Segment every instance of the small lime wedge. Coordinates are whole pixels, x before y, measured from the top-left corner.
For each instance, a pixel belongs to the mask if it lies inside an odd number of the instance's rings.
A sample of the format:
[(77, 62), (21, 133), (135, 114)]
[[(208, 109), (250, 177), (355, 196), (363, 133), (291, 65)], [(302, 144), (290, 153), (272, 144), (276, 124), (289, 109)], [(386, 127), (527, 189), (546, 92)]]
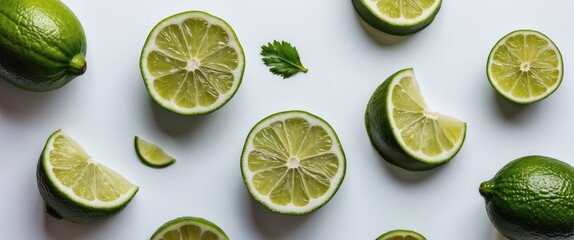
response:
[(205, 219), (196, 217), (181, 217), (169, 221), (160, 226), (153, 234), (150, 240), (227, 240), (229, 239), (222, 229), (213, 223)]
[(499, 40), (492, 49), (489, 55), (487, 63), (487, 76), (490, 83), (495, 90), (502, 96), (512, 102), (520, 104), (527, 104), (536, 102), (546, 98), (554, 92), (560, 86), (563, 76), (563, 63), (561, 54), (559, 50), (552, 40), (540, 32), (532, 30), (518, 30), (510, 33)]
[(393, 230), (383, 234), (376, 239), (377, 240), (426, 240), (426, 238), (420, 234), (416, 232), (409, 230), (404, 230), (398, 229), (400, 230)]
[(162, 148), (155, 144), (149, 142), (135, 135), (134, 143), (136, 152), (141, 162), (151, 167), (158, 168), (163, 168), (168, 166), (176, 162), (176, 160), (165, 152)]

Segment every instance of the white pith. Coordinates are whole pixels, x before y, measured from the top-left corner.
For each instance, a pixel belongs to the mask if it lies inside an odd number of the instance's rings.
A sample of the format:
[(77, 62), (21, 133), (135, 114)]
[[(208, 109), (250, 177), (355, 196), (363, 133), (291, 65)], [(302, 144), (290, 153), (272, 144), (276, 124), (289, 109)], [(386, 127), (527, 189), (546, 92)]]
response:
[[(340, 144), (333, 129), (321, 120), (302, 112), (289, 112), (272, 116), (257, 124), (250, 133), (246, 141), (242, 156), (241, 165), (242, 171), (244, 175), (244, 179), (248, 182), (247, 186), (251, 194), (259, 201), (265, 205), (279, 212), (294, 214), (301, 214), (306, 213), (316, 208), (325, 204), (334, 194), (341, 182), (345, 172), (345, 156), (341, 149)], [(310, 198), (307, 205), (299, 207), (291, 203), (284, 206), (272, 202), (269, 196), (260, 194), (257, 189), (255, 189), (251, 183), (254, 173), (249, 170), (248, 163), (248, 159), (249, 153), (256, 149), (253, 146), (253, 140), (256, 134), (264, 128), (269, 126), (271, 123), (279, 121), (284, 121), (291, 118), (302, 118), (309, 122), (310, 126), (321, 126), (327, 132), (333, 143), (330, 150), (325, 153), (332, 153), (337, 156), (339, 162), (339, 166), (335, 175), (330, 181), (329, 189), (319, 198)], [(288, 167), (292, 163), (291, 167), (298, 167), (298, 159), (286, 159)]]
[[(157, 25), (151, 32), (145, 45), (142, 51), (141, 65), (143, 70), (144, 80), (148, 86), (148, 90), (161, 105), (169, 109), (173, 109), (177, 112), (185, 114), (208, 112), (226, 103), (234, 94), (239, 86), (244, 66), (244, 61), (243, 52), (237, 40), (233, 31), (229, 25), (222, 20), (203, 12), (188, 12), (186, 13), (177, 15), (164, 20)], [(151, 51), (160, 51), (154, 43), (160, 31), (171, 24), (181, 25), (186, 19), (203, 19), (210, 25), (216, 25), (221, 27), (227, 34), (229, 38), (228, 46), (232, 48), (237, 52), (238, 58), (238, 65), (231, 73), (234, 79), (233, 84), (227, 93), (220, 93), (219, 97), (215, 102), (208, 106), (196, 106), (192, 108), (183, 108), (171, 101), (163, 99), (157, 92), (153, 86), (153, 82), (157, 77), (152, 76), (147, 69), (147, 57)], [(201, 62), (197, 59), (189, 59), (185, 68), (187, 71), (193, 71), (201, 66)]]

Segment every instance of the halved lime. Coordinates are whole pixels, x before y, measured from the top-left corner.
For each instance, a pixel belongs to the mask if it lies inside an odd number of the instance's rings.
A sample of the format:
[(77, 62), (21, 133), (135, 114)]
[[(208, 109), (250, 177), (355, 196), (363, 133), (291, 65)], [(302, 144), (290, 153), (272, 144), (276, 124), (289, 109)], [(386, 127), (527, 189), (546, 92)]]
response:
[(455, 118), (434, 112), (429, 109), (422, 96), (412, 68), (408, 68), (397, 72), (384, 81), (373, 93), (367, 106), (365, 117), (366, 128), (372, 144), (381, 156), (390, 163), (405, 169), (415, 171), (429, 170), (447, 162), (455, 156), (462, 147), (466, 133), (466, 123)]
[(205, 219), (196, 217), (181, 217), (169, 221), (165, 223), (156, 230), (150, 239), (153, 240), (227, 240), (229, 239), (222, 229), (213, 223)]
[(343, 181), (346, 167), (345, 156), (337, 135), (330, 125), (321, 118), (304, 111), (285, 111), (268, 116), (255, 125), (246, 139), (241, 158), (241, 171), (246, 187), (254, 199), (272, 211), (283, 214), (298, 215), (309, 213), (314, 211), (328, 202), (334, 195)]
[(151, 31), (142, 50), (140, 61), (140, 68), (146, 88), (150, 96), (161, 106), (171, 111), (185, 115), (198, 115), (210, 113), (218, 109), (230, 100), (239, 88), (244, 72), (245, 62), (243, 50), (232, 28), (223, 20), (210, 14), (199, 11), (189, 11), (170, 16), (159, 22)]
[(405, 230), (399, 229), (397, 230), (393, 230), (385, 233), (378, 237), (376, 240), (426, 240), (426, 238), (420, 234), (416, 232), (409, 230)]
[(563, 77), (563, 63), (561, 54), (559, 50), (552, 40), (540, 32), (532, 30), (517, 30), (508, 34), (498, 41), (491, 51), (488, 58), (487, 65), (487, 76), (490, 83), (497, 92), (505, 98), (513, 102), (521, 104), (527, 104), (539, 101), (551, 95), (559, 86)]
[(176, 162), (176, 160), (165, 152), (162, 148), (155, 144), (149, 142), (135, 135), (134, 143), (136, 152), (141, 162), (151, 167), (158, 168), (163, 168), (168, 166)]
[(73, 222), (82, 223), (93, 223), (115, 215), (125, 208), (137, 192), (139, 188), (114, 171), (99, 163), (93, 161), (83, 148), (70, 137), (58, 129), (48, 138), (37, 166), (37, 183), (40, 193), (46, 204), (49, 213), (58, 218), (63, 218)]
[(443, 0), (352, 0), (354, 7), (359, 15), (366, 23), (379, 30), (392, 35), (408, 35), (420, 31), (429, 25), (438, 13)]

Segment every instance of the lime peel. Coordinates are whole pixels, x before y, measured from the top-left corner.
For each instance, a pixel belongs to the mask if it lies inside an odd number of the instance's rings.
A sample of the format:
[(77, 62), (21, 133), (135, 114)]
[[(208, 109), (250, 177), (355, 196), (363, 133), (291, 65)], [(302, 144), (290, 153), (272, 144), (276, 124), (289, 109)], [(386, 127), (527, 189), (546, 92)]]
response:
[(177, 161), (175, 159), (165, 152), (162, 148), (155, 144), (149, 142), (143, 139), (136, 135), (134, 139), (134, 144), (137, 155), (141, 162), (151, 167), (156, 168), (163, 168), (171, 165)]

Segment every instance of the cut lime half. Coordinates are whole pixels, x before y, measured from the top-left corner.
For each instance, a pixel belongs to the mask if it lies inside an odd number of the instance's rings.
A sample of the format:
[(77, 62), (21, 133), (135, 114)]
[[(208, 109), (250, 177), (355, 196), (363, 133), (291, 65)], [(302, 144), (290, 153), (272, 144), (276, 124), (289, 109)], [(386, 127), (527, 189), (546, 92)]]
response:
[(93, 223), (115, 215), (125, 208), (137, 192), (139, 188), (117, 173), (101, 164), (93, 161), (83, 148), (69, 136), (58, 130), (51, 135), (46, 143), (37, 167), (37, 182), (40, 193), (46, 204), (49, 212), (56, 217), (79, 223)]
[(165, 223), (156, 230), (150, 239), (151, 240), (227, 240), (229, 239), (222, 229), (213, 223), (205, 219), (196, 217), (181, 217), (169, 221)]
[(399, 229), (397, 230), (393, 230), (383, 234), (376, 239), (377, 240), (426, 240), (426, 238), (420, 234), (416, 232), (409, 230), (405, 230)]
[(563, 63), (560, 51), (550, 38), (539, 32), (532, 30), (517, 30), (508, 34), (498, 41), (491, 51), (488, 58), (487, 65), (487, 76), (490, 83), (495, 90), (502, 96), (512, 102), (520, 104), (527, 104), (536, 102), (546, 98), (554, 92), (559, 86), (563, 77)]
[(434, 19), (438, 13), (443, 0), (352, 0), (355, 9), (359, 15), (366, 23), (379, 30), (392, 35), (408, 35), (420, 31), (429, 25)]
[(457, 154), (463, 145), (466, 133), (466, 123), (455, 118), (431, 111), (423, 99), (413, 70), (409, 68), (397, 72), (384, 81), (375, 91), (372, 95), (367, 106), (365, 117), (366, 128), (372, 144), (382, 157), (390, 163), (405, 169), (415, 171), (429, 170), (447, 162)]
[(165, 152), (162, 148), (155, 144), (149, 142), (135, 135), (134, 143), (136, 152), (141, 162), (151, 167), (158, 168), (163, 168), (168, 166), (176, 162), (176, 160)]
[(218, 109), (228, 102), (239, 88), (243, 76), (245, 61), (243, 50), (232, 28), (223, 20), (210, 14), (199, 11), (189, 11), (170, 16), (157, 24), (149, 34), (142, 51), (140, 61), (140, 69), (148, 93), (159, 105), (171, 111), (184, 115), (198, 115), (210, 113)]
[(241, 170), (246, 187), (253, 198), (272, 211), (283, 214), (298, 215), (312, 212), (324, 205), (333, 197), (343, 180), (346, 168), (345, 157), (343, 150), (335, 132), (330, 125), (319, 117), (303, 111), (284, 111), (267, 117), (256, 124), (247, 137), (241, 157)]

